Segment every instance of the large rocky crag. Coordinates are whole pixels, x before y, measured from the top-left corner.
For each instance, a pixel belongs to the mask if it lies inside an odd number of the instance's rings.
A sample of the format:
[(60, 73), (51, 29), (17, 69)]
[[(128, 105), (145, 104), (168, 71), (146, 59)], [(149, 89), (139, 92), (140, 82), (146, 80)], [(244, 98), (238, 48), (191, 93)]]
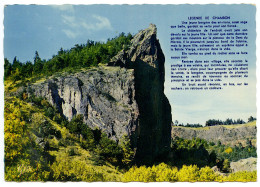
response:
[(171, 134), (171, 107), (164, 93), (164, 65), (165, 59), (159, 41), (156, 37), (157, 30), (155, 25), (151, 24), (147, 29), (141, 31), (135, 35), (128, 50), (123, 50), (113, 57), (108, 65), (99, 67), (69, 75), (57, 76), (42, 82), (30, 85), (30, 92), (38, 96), (46, 98), (51, 104), (56, 106), (62, 114), (70, 121), (75, 114), (82, 114), (84, 117), (84, 122), (91, 128), (99, 128), (115, 141), (120, 141), (123, 135), (129, 136), (133, 147), (135, 151), (135, 158), (137, 163), (150, 163), (157, 157), (167, 152), (170, 148)]
[[(245, 146), (247, 141), (247, 139), (251, 140), (255, 140), (257, 131), (256, 129), (256, 125), (250, 125), (244, 124), (246, 125), (237, 125), (233, 127), (225, 126), (215, 126), (200, 128), (178, 127), (177, 126), (173, 127), (172, 128), (172, 137), (174, 140), (177, 136), (178, 137), (186, 139), (198, 138), (207, 140), (208, 141), (216, 143), (221, 142), (221, 144), (230, 145), (232, 146), (237, 145), (240, 143)], [(251, 143), (255, 144), (255, 142), (254, 141)]]

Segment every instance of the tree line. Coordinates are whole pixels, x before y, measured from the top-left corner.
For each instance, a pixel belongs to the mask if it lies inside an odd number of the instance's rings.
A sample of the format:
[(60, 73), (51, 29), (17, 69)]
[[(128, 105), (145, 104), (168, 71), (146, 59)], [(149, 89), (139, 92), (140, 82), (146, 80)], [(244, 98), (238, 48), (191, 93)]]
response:
[(120, 50), (124, 49), (128, 49), (130, 42), (133, 37), (129, 32), (127, 35), (125, 33), (121, 33), (116, 38), (108, 39), (106, 43), (100, 42), (95, 42), (89, 39), (86, 44), (77, 44), (72, 48), (68, 50), (60, 49), (57, 54), (50, 59), (46, 61), (45, 59), (41, 59), (38, 51), (36, 51), (33, 62), (29, 61), (24, 63), (20, 62), (18, 58), (14, 57), (12, 64), (6, 57), (4, 60), (4, 75), (5, 79), (10, 78), (14, 81), (22, 80), (22, 79), (41, 74), (46, 75), (50, 75), (56, 72), (71, 68), (78, 68), (85, 67), (96, 66), (100, 63), (105, 64), (109, 62), (111, 58), (117, 54)]
[[(227, 119), (223, 121), (218, 119), (217, 120), (215, 119), (210, 119), (206, 121), (205, 126), (209, 126), (226, 125), (243, 124), (247, 123), (244, 120), (240, 119), (234, 120), (230, 118)], [(175, 120), (174, 124), (172, 121), (172, 126), (190, 127), (197, 128), (202, 127), (204, 126), (198, 123), (194, 124), (186, 123), (188, 124), (179, 123), (178, 120)], [(256, 120), (256, 118), (252, 116), (249, 117), (247, 122), (251, 122)]]
[[(246, 122), (244, 120), (240, 119), (234, 120), (230, 118), (229, 118), (224, 121), (217, 119), (219, 120), (213, 119), (209, 119), (211, 120), (206, 121), (205, 126), (209, 126), (224, 125), (228, 125), (241, 124), (245, 124)], [(256, 120), (256, 118), (255, 118), (251, 116), (249, 117), (247, 122), (251, 122)]]

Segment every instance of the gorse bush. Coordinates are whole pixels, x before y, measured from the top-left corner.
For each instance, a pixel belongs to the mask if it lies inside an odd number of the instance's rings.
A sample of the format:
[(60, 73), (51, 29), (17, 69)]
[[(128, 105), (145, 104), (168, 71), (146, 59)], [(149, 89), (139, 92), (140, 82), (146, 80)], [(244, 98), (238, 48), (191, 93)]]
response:
[(241, 182), (256, 181), (257, 179), (257, 172), (255, 171), (250, 172), (246, 171), (239, 171), (241, 172), (232, 173), (228, 176), (223, 178), (225, 179), (222, 180), (227, 181), (234, 181)]
[(22, 112), (21, 114), (20, 107), (20, 103), (12, 102), (14, 103), (6, 103), (5, 106), (5, 114), (4, 112), (5, 120), (4, 130), (5, 150), (5, 162), (11, 163), (15, 161), (16, 161), (17, 158), (23, 154), (24, 146), (25, 148), (29, 141), (28, 136), (26, 139), (26, 130), (27, 126), (25, 121), (23, 119)]
[(29, 121), (31, 113), (32, 108), (26, 103), (16, 98), (8, 98), (5, 103), (4, 119), (5, 121), (4, 129), (5, 149), (5, 180), (10, 181), (44, 181), (49, 180), (50, 169), (49, 168), (49, 163), (51, 163), (50, 157), (48, 153), (44, 153), (35, 143), (33, 138), (31, 135), (31, 125)]
[(15, 181), (19, 182), (26, 181), (45, 181), (50, 180), (50, 173), (51, 173), (49, 169), (47, 171), (41, 163), (37, 163), (35, 166), (31, 165), (29, 160), (24, 160), (16, 166), (6, 166), (5, 169), (5, 180), (8, 181)]
[(221, 182), (226, 181), (242, 181), (240, 182), (256, 181), (257, 176), (256, 171), (250, 172), (245, 172), (247, 171), (241, 172), (233, 173), (228, 176), (224, 176), (216, 174), (211, 168), (207, 166), (199, 169), (196, 165), (192, 165), (188, 166), (184, 165), (179, 171), (176, 167), (171, 167), (163, 163), (159, 164), (160, 165), (149, 167), (142, 166), (140, 167), (133, 167), (128, 170), (123, 176), (122, 181), (125, 182), (137, 181), (142, 182), (157, 182), (161, 181), (178, 182), (176, 181), (183, 182), (195, 182), (199, 181), (200, 182), (217, 181)]
[(84, 161), (79, 161), (81, 160), (75, 161), (71, 161), (67, 159), (63, 159), (58, 162), (55, 162), (51, 167), (52, 170), (54, 174), (53, 176), (53, 180), (56, 181), (90, 181), (88, 182), (97, 181), (103, 181), (104, 179), (103, 174), (100, 172), (96, 171), (94, 167), (86, 164)]
[(198, 167), (196, 165), (192, 165), (188, 166), (184, 165), (178, 172), (177, 175), (178, 181), (183, 181), (194, 182), (199, 180), (199, 171), (200, 171)]
[(125, 182), (136, 181), (148, 182), (152, 182), (173, 181), (177, 181), (177, 174), (176, 176), (178, 169), (176, 168), (172, 168), (169, 166), (163, 163), (159, 164), (160, 165), (150, 167), (142, 166), (138, 168), (135, 166), (129, 169), (129, 171), (125, 173), (122, 180)]

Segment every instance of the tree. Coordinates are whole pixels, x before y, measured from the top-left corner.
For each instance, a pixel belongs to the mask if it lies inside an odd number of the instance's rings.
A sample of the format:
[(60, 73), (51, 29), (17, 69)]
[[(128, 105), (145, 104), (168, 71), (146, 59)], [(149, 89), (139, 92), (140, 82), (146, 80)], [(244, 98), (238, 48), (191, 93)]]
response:
[(40, 57), (39, 56), (38, 51), (35, 52), (34, 62), (34, 66), (33, 71), (36, 73), (40, 73), (41, 72), (43, 68), (43, 64)]
[(131, 149), (131, 145), (130, 138), (129, 137), (125, 135), (126, 136), (123, 136), (121, 147), (123, 151), (123, 158), (122, 160), (123, 164), (127, 165), (133, 161), (134, 156), (134, 152), (132, 148)]
[(33, 66), (32, 62), (28, 61), (24, 64), (23, 65), (21, 71), (21, 75), (24, 77), (28, 77), (32, 75), (33, 67)]
[(12, 74), (12, 80), (15, 82), (21, 79), (20, 72), (19, 68), (16, 68), (14, 72)]
[(10, 62), (9, 62), (7, 58), (5, 58), (4, 61), (4, 78), (6, 78), (11, 75), (12, 70), (12, 66)]
[(234, 124), (232, 119), (228, 119), (230, 118), (226, 119), (227, 120), (223, 123), (226, 125), (229, 125)]
[(58, 55), (61, 55), (65, 53), (65, 52), (62, 47), (61, 47), (59, 51), (58, 50)]
[(104, 134), (101, 134), (101, 138), (99, 142), (99, 144), (95, 150), (95, 151), (98, 155), (98, 158), (101, 160), (107, 161), (111, 163), (118, 164), (122, 161), (122, 157), (123, 157), (122, 153), (122, 149), (118, 146), (116, 142), (108, 138), (106, 134), (102, 133)]
[(18, 61), (16, 56), (15, 56), (13, 61), (12, 68), (14, 70), (16, 70), (18, 68), (20, 70), (22, 66), (22, 64), (23, 63), (19, 62), (19, 59)]
[(248, 122), (252, 122), (253, 121), (257, 119), (251, 116), (248, 118)]
[(70, 121), (67, 127), (72, 133), (80, 134), (81, 130), (80, 128), (83, 123), (83, 115), (75, 115), (77, 116), (73, 116), (72, 120)]

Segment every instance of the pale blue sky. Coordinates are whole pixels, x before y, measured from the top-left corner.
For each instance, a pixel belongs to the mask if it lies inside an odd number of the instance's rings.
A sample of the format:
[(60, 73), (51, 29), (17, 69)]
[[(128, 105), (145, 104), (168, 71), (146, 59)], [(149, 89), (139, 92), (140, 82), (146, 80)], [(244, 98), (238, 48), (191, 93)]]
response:
[(170, 50), (170, 25), (180, 24), (180, 20), (186, 20), (188, 16), (211, 16), (230, 15), (232, 19), (245, 20), (251, 20), (248, 24), (250, 29), (249, 36), (252, 43), (255, 39), (255, 7), (251, 5), (122, 5), (112, 5), (60, 6), (12, 5), (6, 7), (4, 11), (4, 54), (11, 62), (16, 55), (20, 61), (24, 62), (28, 60), (32, 61), (36, 49), (42, 59), (50, 59), (60, 48), (69, 49), (76, 44), (86, 43), (88, 39), (99, 41), (104, 41), (115, 36), (121, 32), (136, 34), (140, 30), (148, 27), (151, 22), (157, 25), (159, 39), (166, 58), (165, 68), (166, 72), (165, 92), (172, 106), (172, 111), (173, 121), (177, 120), (184, 123), (199, 123), (204, 124), (206, 120), (211, 119), (241, 118), (245, 120), (251, 115), (256, 116), (256, 100), (255, 95), (256, 91), (255, 86), (256, 82), (255, 77), (255, 45), (250, 46), (250, 52), (248, 56), (250, 67), (250, 72), (249, 87), (229, 88), (219, 91), (171, 91), (169, 87), (174, 86), (170, 81), (170, 64), (175, 62), (170, 60), (171, 53)]

